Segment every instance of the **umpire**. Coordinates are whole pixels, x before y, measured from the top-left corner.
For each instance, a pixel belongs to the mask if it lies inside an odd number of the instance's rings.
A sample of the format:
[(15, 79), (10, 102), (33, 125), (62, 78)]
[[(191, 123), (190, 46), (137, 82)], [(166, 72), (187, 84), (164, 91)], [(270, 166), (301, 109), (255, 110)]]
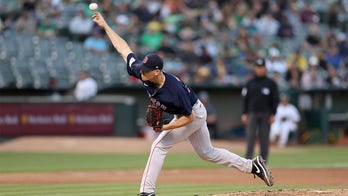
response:
[(243, 104), (243, 113), (241, 117), (242, 123), (246, 125), (246, 130), (247, 148), (245, 158), (249, 159), (253, 156), (255, 143), (258, 137), (260, 145), (260, 153), (263, 158), (267, 161), (269, 150), (269, 143), (270, 126), (273, 122), (275, 118), (276, 109), (279, 101), (279, 94), (277, 84), (272, 79), (267, 77), (267, 70), (265, 64), (265, 60), (262, 58), (260, 58), (255, 61), (254, 66), (254, 70), (255, 74), (254, 78), (250, 80), (242, 90)]

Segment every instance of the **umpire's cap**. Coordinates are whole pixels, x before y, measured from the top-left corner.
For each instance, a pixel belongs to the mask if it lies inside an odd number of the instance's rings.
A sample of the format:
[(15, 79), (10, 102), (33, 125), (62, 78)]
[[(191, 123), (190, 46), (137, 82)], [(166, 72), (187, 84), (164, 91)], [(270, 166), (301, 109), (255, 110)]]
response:
[(254, 62), (255, 66), (257, 66), (264, 67), (266, 63), (265, 64), (265, 59), (263, 58), (259, 58), (255, 60), (257, 61)]
[(149, 54), (145, 56), (141, 65), (140, 66), (140, 70), (146, 72), (158, 69), (162, 70), (163, 66), (163, 61), (161, 57), (156, 54)]

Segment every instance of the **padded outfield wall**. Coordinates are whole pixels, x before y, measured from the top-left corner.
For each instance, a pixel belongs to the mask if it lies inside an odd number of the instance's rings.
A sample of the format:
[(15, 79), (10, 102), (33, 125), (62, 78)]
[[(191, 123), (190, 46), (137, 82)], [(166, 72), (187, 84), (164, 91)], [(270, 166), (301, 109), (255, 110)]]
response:
[[(139, 131), (141, 128), (141, 121), (144, 117), (146, 106), (149, 102), (145, 90), (140, 86), (132, 87), (126, 86), (121, 87), (117, 87), (99, 92), (97, 97), (87, 102), (79, 103), (74, 100), (72, 96), (64, 96), (60, 102), (53, 102), (46, 96), (22, 96), (4, 95), (0, 97), (0, 135), (19, 135), (23, 134), (50, 135), (105, 135), (128, 136), (132, 137), (139, 136)], [(292, 102), (300, 109), (302, 118), (300, 125), (300, 132), (307, 132), (315, 141), (309, 142), (328, 142), (328, 137), (333, 134), (342, 133), (347, 132), (348, 122), (348, 89), (316, 89), (318, 90), (296, 91), (289, 92)], [(243, 137), (243, 127), (240, 121), (240, 117), (242, 110), (242, 105), (241, 88), (230, 87), (212, 86), (199, 87), (193, 86), (193, 88), (197, 93), (204, 89), (209, 93), (211, 102), (215, 105), (218, 115), (218, 124), (220, 136), (226, 139), (233, 138)], [(14, 129), (9, 129), (9, 123), (16, 123), (24, 124)], [(36, 128), (32, 127), (28, 129), (33, 123), (41, 126)], [(16, 118), (13, 117), (16, 112)]]

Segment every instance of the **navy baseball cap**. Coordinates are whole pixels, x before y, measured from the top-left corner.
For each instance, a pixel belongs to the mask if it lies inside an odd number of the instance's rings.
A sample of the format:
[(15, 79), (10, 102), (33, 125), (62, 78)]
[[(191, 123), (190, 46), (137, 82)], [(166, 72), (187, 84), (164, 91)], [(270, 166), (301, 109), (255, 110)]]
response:
[(140, 70), (147, 72), (158, 69), (162, 70), (163, 66), (163, 61), (161, 57), (156, 54), (149, 54), (145, 56), (141, 65), (140, 66)]
[(265, 66), (265, 59), (261, 58), (257, 58), (259, 59), (256, 59), (255, 64), (254, 62), (255, 66)]

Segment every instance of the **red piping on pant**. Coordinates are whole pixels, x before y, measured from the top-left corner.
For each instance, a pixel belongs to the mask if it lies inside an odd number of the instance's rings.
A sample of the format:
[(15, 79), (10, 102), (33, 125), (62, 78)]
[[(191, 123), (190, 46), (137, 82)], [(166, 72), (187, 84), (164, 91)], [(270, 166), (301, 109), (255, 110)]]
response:
[(146, 179), (147, 179), (148, 174), (151, 162), (154, 149), (156, 148), (159, 143), (163, 140), (166, 135), (168, 135), (169, 131), (168, 130), (167, 134), (166, 134), (155, 144), (153, 150), (152, 148), (151, 152), (148, 163), (149, 163), (147, 169), (144, 180), (143, 188), (142, 192), (144, 192)]

